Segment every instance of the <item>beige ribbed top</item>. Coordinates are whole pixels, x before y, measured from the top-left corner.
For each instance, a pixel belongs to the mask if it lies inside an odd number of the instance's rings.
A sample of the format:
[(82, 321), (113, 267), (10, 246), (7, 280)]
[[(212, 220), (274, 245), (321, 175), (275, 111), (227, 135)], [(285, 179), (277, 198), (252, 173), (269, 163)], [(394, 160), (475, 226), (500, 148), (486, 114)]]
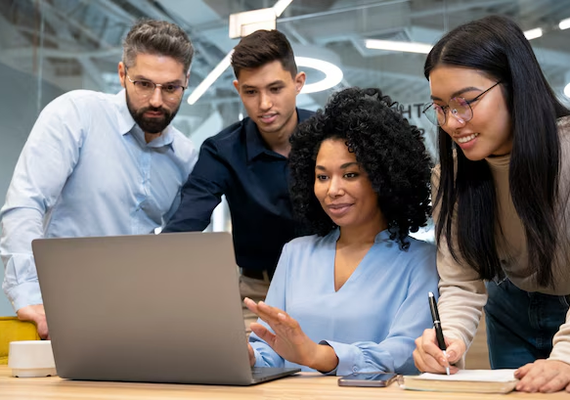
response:
[[(553, 265), (555, 288), (539, 286), (535, 280), (535, 275), (528, 272), (526, 237), (522, 223), (516, 212), (511, 198), (508, 178), (510, 155), (486, 158), (494, 177), (497, 200), (497, 243), (498, 251), (505, 273), (516, 286), (526, 291), (558, 295), (570, 295), (570, 223), (570, 206), (568, 202), (570, 195), (570, 133), (570, 117), (563, 117), (558, 122), (561, 146), (561, 158), (559, 193), (557, 206), (558, 235), (559, 241)], [(442, 236), (437, 258), (437, 265), (440, 276), (439, 288), (440, 292), (439, 309), (445, 335), (462, 339), (469, 346), (476, 332), (482, 309), (488, 299), (484, 283), (473, 269), (458, 264), (450, 254), (444, 237)], [(550, 358), (570, 363), (570, 311), (566, 318), (566, 323), (561, 326), (554, 338), (554, 346)], [(435, 166), (432, 175), (432, 185), (435, 198), (440, 177), (440, 166)], [(434, 211), (434, 221), (437, 221), (439, 210), (437, 207)]]

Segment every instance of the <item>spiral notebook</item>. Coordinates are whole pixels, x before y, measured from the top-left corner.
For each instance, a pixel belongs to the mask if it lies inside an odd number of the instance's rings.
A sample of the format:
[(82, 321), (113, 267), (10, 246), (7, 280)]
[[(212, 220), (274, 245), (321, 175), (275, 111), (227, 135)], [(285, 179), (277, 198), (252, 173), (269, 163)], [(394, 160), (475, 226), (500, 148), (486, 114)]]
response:
[(452, 375), (425, 373), (415, 376), (402, 376), (399, 382), (402, 388), (411, 390), (430, 391), (453, 392), (486, 393), (507, 393), (513, 391), (518, 381), (514, 376), (514, 369), (499, 369), (497, 370), (460, 370), (456, 373)]

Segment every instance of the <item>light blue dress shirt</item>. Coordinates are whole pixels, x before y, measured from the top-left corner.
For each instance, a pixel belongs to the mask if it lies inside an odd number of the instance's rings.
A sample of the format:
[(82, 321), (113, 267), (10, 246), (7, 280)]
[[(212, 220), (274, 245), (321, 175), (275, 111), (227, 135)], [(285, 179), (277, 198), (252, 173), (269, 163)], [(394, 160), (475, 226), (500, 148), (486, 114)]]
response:
[[(310, 236), (295, 239), (285, 246), (267, 296), (266, 303), (283, 310), (299, 322), (301, 328), (312, 341), (328, 344), (334, 349), (339, 360), (336, 371), (338, 375), (369, 371), (392, 371), (405, 374), (417, 373), (412, 356), (415, 345), (414, 340), (433, 325), (428, 304), (428, 292), (437, 293), (436, 249), (433, 245), (410, 238), (409, 250), (400, 250), (397, 242), (390, 240), (388, 231), (382, 231), (376, 237), (375, 242), (351, 276), (337, 292), (334, 287), (334, 266), (336, 243), (340, 234), (338, 228), (324, 237)], [(312, 369), (283, 360), (268, 344), (252, 333), (249, 340), (254, 350), (256, 361), (255, 366), (266, 367), (300, 367), (307, 372)]]
[(6, 198), (6, 202), (0, 212), (2, 235), (0, 242), (0, 252), (5, 268), (3, 288), (15, 310), (28, 305), (42, 303), (41, 295), (31, 248), (31, 240), (42, 237), (69, 237), (144, 234), (151, 233), (157, 227), (164, 226), (178, 205), (180, 189), (196, 162), (197, 154), (190, 140), (170, 125), (159, 137), (146, 144), (143, 133), (128, 111), (124, 90), (115, 95), (83, 90), (77, 90), (62, 95), (46, 106), (35, 123), (18, 161)]

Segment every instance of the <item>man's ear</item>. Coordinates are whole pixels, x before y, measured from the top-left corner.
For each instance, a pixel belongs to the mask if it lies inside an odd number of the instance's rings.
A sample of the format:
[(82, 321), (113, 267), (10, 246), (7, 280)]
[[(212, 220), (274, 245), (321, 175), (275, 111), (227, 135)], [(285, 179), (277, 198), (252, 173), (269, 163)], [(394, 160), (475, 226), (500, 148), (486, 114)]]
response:
[(126, 68), (123, 62), (122, 61), (118, 63), (118, 73), (120, 80), (121, 85), (124, 89), (125, 87)]
[(238, 93), (239, 94), (240, 94), (239, 85), (239, 84), (238, 80), (234, 80), (233, 83), (233, 84), (235, 88)]
[(296, 75), (295, 80), (295, 85), (297, 94), (299, 94), (302, 89), (304, 85), (306, 80), (306, 76), (305, 72), (300, 72)]

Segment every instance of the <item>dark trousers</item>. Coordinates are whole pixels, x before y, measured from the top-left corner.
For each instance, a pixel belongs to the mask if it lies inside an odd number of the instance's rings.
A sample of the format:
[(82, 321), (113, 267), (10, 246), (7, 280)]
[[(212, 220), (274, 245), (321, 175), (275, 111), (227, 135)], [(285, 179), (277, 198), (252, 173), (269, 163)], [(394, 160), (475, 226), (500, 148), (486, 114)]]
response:
[(497, 282), (493, 281), (486, 283), (489, 297), (485, 309), (490, 364), (492, 369), (511, 368), (518, 368), (539, 359), (544, 359), (548, 357), (553, 347), (552, 340), (561, 325), (565, 322), (569, 306), (569, 296), (556, 296), (533, 292), (527, 292), (518, 288), (507, 278)]

